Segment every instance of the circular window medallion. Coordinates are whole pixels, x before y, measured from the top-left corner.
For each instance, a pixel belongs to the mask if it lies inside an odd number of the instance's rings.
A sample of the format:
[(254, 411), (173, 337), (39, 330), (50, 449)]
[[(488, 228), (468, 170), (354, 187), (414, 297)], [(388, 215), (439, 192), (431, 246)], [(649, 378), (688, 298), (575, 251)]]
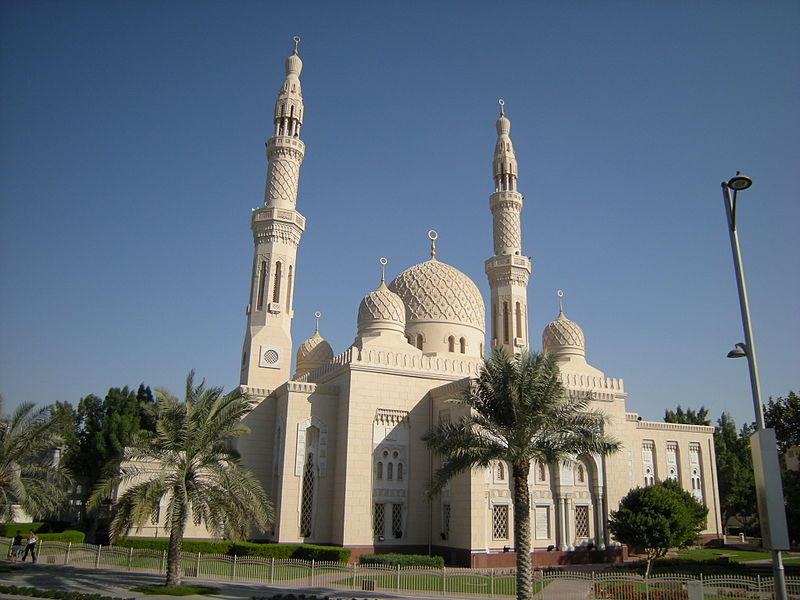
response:
[(264, 361), (268, 364), (274, 364), (278, 362), (279, 357), (277, 352), (273, 349), (269, 349), (264, 353), (263, 357)]

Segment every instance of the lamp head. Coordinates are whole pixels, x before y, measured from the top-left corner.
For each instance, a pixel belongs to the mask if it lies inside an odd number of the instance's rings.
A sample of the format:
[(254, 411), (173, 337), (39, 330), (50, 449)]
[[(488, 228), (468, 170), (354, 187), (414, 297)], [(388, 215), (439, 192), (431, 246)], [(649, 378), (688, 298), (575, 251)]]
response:
[(727, 355), (728, 358), (741, 358), (747, 356), (747, 346), (743, 343), (737, 343), (735, 346)]
[(737, 172), (738, 173), (727, 182), (727, 187), (735, 191), (740, 191), (744, 190), (748, 188), (752, 185), (753, 181), (748, 177)]

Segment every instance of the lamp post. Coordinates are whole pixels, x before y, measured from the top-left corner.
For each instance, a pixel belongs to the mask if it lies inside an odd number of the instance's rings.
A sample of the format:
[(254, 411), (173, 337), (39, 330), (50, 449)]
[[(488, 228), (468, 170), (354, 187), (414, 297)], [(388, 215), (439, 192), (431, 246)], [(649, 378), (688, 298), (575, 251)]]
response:
[(721, 184), (722, 188), (735, 269), (745, 340), (728, 353), (729, 358), (747, 357), (748, 363), (754, 410), (756, 418), (756, 431), (750, 439), (763, 544), (772, 551), (772, 562), (776, 600), (786, 600), (786, 589), (781, 551), (789, 549), (783, 494), (777, 455), (775, 431), (765, 427), (758, 375), (755, 347), (752, 333), (746, 289), (736, 226), (736, 205), (738, 192), (748, 189), (753, 183), (751, 179), (737, 172), (736, 176)]

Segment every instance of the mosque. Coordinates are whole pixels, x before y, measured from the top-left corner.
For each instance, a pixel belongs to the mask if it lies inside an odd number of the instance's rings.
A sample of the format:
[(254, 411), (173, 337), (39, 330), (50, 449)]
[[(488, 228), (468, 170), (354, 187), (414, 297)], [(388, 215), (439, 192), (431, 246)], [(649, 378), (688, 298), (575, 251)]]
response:
[[(478, 373), (485, 355), (495, 347), (514, 353), (540, 344), (529, 339), (527, 293), (532, 261), (522, 253), (521, 212), (524, 198), (517, 188), (518, 166), (510, 136), (510, 124), (501, 104), (492, 167), (495, 190), (489, 197), (493, 229), (493, 252), (484, 264), (491, 291), (488, 312), (478, 288), (464, 273), (436, 259), (436, 233), (431, 231), (431, 259), (408, 268), (387, 284), (384, 280), (359, 303), (354, 344), (337, 354), (317, 330), (296, 349), (295, 373), (290, 370), (293, 348), (291, 330), (296, 254), (306, 223), (297, 206), (298, 181), (305, 148), (300, 136), (304, 113), (300, 77), (303, 64), (296, 48), (285, 62), (285, 76), (274, 107), (274, 131), (266, 143), (267, 173), (263, 204), (252, 212), (254, 251), (240, 381), (243, 390), (259, 399), (258, 407), (245, 419), (252, 433), (237, 442), (245, 464), (255, 473), (276, 505), (276, 520), (266, 539), (278, 542), (330, 544), (353, 548), (353, 555), (393, 550), (443, 553), (454, 565), (483, 566), (513, 565), (513, 509), (508, 464), (462, 474), (440, 496), (429, 500), (424, 491), (438, 460), (420, 438), (436, 424), (459, 418), (462, 408), (449, 402)], [(576, 456), (571, 466), (532, 465), (530, 477), (532, 536), (535, 564), (562, 562), (587, 551), (619, 551), (607, 528), (608, 515), (632, 487), (650, 484), (659, 479), (673, 478), (710, 508), (704, 536), (717, 537), (721, 532), (712, 427), (643, 421), (637, 414), (626, 412), (623, 380), (609, 377), (586, 361), (584, 333), (564, 313), (563, 308), (543, 332), (541, 348), (556, 355), (568, 394), (587, 398), (610, 418), (609, 432), (624, 444), (623, 450), (609, 457)]]

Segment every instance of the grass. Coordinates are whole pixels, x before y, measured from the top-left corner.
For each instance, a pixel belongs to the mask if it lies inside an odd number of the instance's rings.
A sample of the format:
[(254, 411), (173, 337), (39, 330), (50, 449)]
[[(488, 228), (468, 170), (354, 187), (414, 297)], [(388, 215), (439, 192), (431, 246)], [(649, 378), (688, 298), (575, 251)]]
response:
[[(440, 574), (422, 574), (384, 574), (373, 576), (366, 576), (348, 577), (334, 582), (337, 584), (357, 589), (361, 589), (365, 580), (375, 582), (375, 589), (382, 588), (386, 590), (408, 590), (442, 592), (445, 585), (447, 593), (470, 593), (481, 594), (514, 595), (516, 591), (515, 576), (499, 576), (494, 578), (493, 583), (489, 576), (470, 575), (452, 576), (448, 575), (444, 580)], [(541, 582), (533, 581), (533, 594), (539, 593), (544, 586)]]
[(198, 594), (199, 595), (209, 595), (218, 593), (219, 589), (206, 586), (180, 585), (176, 586), (158, 585), (143, 585), (131, 589), (130, 591), (147, 594), (158, 595), (185, 596)]
[[(771, 559), (771, 552), (767, 551), (747, 550), (743, 550), (726, 546), (721, 548), (710, 548), (688, 549), (677, 551), (677, 558), (693, 560), (699, 561), (712, 559), (727, 558), (732, 562), (744, 562)], [(800, 553), (783, 552), (783, 558), (784, 562), (791, 562), (800, 561)]]

